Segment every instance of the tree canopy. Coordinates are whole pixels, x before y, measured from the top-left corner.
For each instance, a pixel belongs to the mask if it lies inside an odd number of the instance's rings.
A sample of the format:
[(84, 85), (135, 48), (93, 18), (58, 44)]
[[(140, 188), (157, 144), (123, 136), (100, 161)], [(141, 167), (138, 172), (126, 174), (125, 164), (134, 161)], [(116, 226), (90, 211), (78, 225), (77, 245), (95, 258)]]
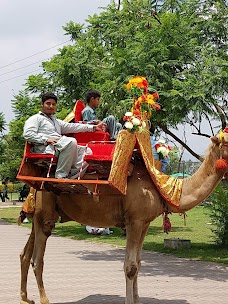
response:
[(5, 129), (5, 128), (6, 123), (4, 115), (1, 111), (0, 113), (0, 133), (2, 133)]
[[(196, 134), (209, 137), (213, 135), (215, 131), (211, 123), (213, 119), (219, 128), (225, 128), (228, 116), (227, 103), (227, 10), (226, 1), (170, 0), (164, 1), (142, 0), (122, 0), (117, 3), (113, 1), (98, 15), (89, 16), (86, 24), (79, 24), (71, 21), (63, 27), (67, 35), (71, 37), (72, 43), (64, 47), (48, 61), (42, 63), (43, 73), (29, 76), (25, 86), (25, 90), (16, 95), (13, 106), (17, 120), (10, 123), (9, 139), (19, 136), (18, 145), (22, 143), (22, 126), (26, 118), (35, 113), (39, 107), (39, 94), (45, 91), (52, 91), (56, 93), (61, 101), (57, 115), (63, 119), (73, 107), (72, 99), (85, 99), (86, 91), (92, 87), (102, 92), (102, 101), (98, 114), (102, 117), (108, 114), (114, 114), (120, 121), (130, 106), (130, 102), (124, 85), (130, 77), (136, 75), (141, 75), (147, 78), (152, 90), (156, 90), (160, 96), (161, 110), (152, 116), (151, 121), (152, 125), (172, 136), (171, 128), (175, 128), (179, 124), (189, 124), (194, 127)], [(204, 119), (208, 124), (208, 134), (201, 134), (201, 124)], [(174, 138), (181, 143), (195, 156), (200, 158), (186, 143), (182, 143), (180, 139)]]

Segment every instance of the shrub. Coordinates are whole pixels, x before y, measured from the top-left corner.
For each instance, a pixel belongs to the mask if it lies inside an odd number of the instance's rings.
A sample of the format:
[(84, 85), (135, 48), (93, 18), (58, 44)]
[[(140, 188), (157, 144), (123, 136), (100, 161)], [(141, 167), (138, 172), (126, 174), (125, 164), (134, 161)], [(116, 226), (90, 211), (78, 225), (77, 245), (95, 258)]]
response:
[[(22, 189), (24, 184), (22, 183), (9, 183), (7, 184), (8, 188), (8, 193), (16, 193), (21, 191)], [(0, 192), (3, 192), (4, 188), (4, 184), (0, 183)]]
[(222, 182), (222, 183), (218, 185), (216, 189), (211, 196), (212, 205), (211, 208), (211, 212), (210, 216), (213, 224), (214, 224), (216, 228), (212, 230), (214, 234), (215, 242), (219, 245), (225, 248), (228, 248), (228, 183), (226, 182)]

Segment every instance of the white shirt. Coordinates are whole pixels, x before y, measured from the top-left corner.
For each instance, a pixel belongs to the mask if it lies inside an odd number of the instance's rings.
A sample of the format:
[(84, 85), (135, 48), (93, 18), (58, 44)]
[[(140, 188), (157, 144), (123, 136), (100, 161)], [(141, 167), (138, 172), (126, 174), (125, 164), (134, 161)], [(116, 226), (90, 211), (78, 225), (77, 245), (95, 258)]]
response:
[(48, 138), (53, 137), (61, 138), (62, 135), (70, 133), (89, 132), (94, 132), (94, 125), (75, 123), (68, 123), (58, 119), (53, 115), (49, 118), (45, 113), (40, 112), (34, 115), (27, 119), (24, 126), (24, 130), (23, 135), (26, 140), (35, 144), (42, 145), (46, 145)]

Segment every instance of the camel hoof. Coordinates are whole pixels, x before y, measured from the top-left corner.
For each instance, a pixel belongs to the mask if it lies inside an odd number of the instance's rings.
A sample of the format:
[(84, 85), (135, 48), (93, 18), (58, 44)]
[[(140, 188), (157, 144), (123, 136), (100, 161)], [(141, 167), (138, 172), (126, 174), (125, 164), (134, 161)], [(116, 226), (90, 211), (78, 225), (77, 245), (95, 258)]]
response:
[(28, 300), (28, 298), (26, 301), (22, 300), (21, 299), (20, 304), (34, 304), (36, 303), (32, 300)]
[(41, 300), (40, 304), (50, 304), (49, 300), (47, 299), (43, 300)]
[(130, 302), (126, 300), (125, 303), (126, 304), (144, 304), (138, 299), (134, 300), (132, 301), (134, 302), (130, 301)]

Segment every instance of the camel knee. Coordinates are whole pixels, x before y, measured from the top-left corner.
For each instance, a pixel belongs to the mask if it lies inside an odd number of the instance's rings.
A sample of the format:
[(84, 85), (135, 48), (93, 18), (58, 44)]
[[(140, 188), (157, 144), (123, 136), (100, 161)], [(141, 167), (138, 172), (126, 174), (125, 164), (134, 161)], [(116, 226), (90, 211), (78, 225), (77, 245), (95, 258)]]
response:
[(20, 255), (20, 258), (21, 264), (24, 260), (25, 254), (25, 250), (23, 250)]
[(33, 269), (33, 271), (36, 277), (38, 273), (38, 269), (39, 271), (42, 270), (43, 270), (43, 266), (44, 264), (43, 260), (37, 261), (38, 262), (31, 260), (31, 265)]
[(32, 254), (33, 249), (32, 247), (30, 251), (28, 251), (28, 248), (27, 248), (23, 249), (23, 250), (20, 255), (20, 259), (21, 265), (25, 266), (25, 265), (29, 266)]
[(29, 268), (30, 258), (31, 257), (26, 257), (26, 256), (23, 251), (20, 255), (20, 260), (22, 267), (25, 267), (27, 265)]
[(47, 220), (49, 221), (45, 221), (43, 224), (42, 230), (46, 237), (49, 237), (51, 235), (52, 231), (55, 227), (55, 220)]
[(137, 275), (138, 271), (138, 265), (136, 263), (132, 262), (131, 263), (126, 265), (125, 268), (125, 273), (127, 277), (131, 280), (133, 280), (136, 275)]

